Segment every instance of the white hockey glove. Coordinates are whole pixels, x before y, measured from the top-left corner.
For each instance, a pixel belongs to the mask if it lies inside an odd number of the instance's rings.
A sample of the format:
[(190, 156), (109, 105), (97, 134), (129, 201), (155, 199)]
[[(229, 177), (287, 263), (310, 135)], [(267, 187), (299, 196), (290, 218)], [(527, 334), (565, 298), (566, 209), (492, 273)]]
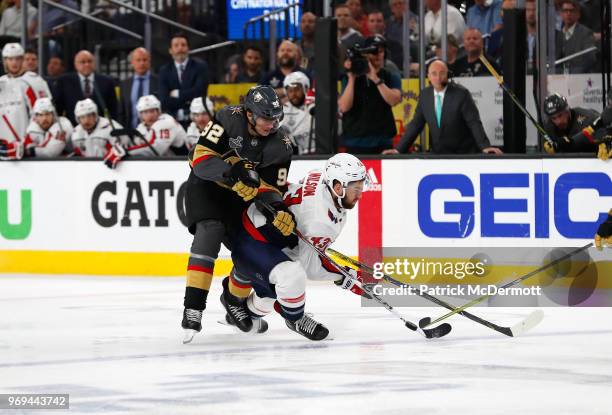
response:
[(346, 276), (334, 281), (335, 284), (342, 288), (350, 291), (357, 295), (370, 299), (373, 298), (363, 290), (362, 281), (361, 277), (359, 272), (349, 267), (344, 267), (350, 276)]
[(19, 160), (23, 157), (24, 153), (24, 148), (22, 143), (17, 141), (11, 142), (6, 141), (8, 140), (0, 139), (0, 160)]
[(127, 156), (127, 152), (123, 146), (119, 143), (114, 143), (109, 149), (105, 155), (103, 160), (105, 165), (111, 169), (114, 169), (119, 162)]

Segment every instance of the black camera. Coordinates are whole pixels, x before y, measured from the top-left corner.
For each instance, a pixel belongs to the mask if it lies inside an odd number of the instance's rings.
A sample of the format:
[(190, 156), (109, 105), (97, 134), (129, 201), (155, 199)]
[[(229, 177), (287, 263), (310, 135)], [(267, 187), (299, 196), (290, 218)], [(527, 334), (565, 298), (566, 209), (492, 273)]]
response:
[(378, 50), (378, 46), (373, 45), (365, 47), (363, 47), (357, 44), (347, 50), (346, 54), (351, 63), (351, 67), (349, 71), (358, 76), (367, 74), (369, 67), (367, 58), (364, 54), (376, 54)]

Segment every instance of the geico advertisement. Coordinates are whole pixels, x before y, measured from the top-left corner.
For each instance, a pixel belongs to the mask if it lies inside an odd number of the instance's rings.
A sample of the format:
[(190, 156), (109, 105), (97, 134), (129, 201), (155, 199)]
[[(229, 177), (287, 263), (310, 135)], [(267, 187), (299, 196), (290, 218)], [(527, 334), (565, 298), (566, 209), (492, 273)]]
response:
[[(348, 223), (334, 247), (350, 255), (357, 255), (359, 246), (482, 246), (577, 246), (590, 239), (612, 205), (612, 164), (593, 159), (539, 160), (456, 160), (383, 160), (379, 175), (369, 168), (372, 181), (371, 190), (382, 193), (382, 204), (370, 199), (350, 213)], [(183, 224), (185, 185), (189, 172), (188, 163), (180, 161), (125, 161), (113, 172), (98, 162), (57, 161), (0, 163), (0, 249), (25, 250), (55, 250), (129, 252), (188, 252), (192, 239)], [(312, 168), (323, 168), (325, 161), (293, 161), (288, 181), (297, 182)], [(371, 211), (382, 206), (382, 214)]]
[(612, 204), (612, 163), (593, 159), (566, 159), (522, 160), (492, 159), (488, 160), (439, 160), (432, 164), (431, 160), (387, 161), (383, 163), (384, 190), (383, 195), (383, 246), (443, 246), (447, 245), (482, 246), (577, 246), (593, 238), (599, 223), (605, 219)]
[[(100, 162), (86, 161), (60, 161), (56, 162), (20, 162), (0, 163), (0, 249), (58, 251), (62, 250), (120, 252), (188, 252), (192, 239), (184, 225), (185, 218), (184, 197), (189, 168), (186, 161), (127, 161), (120, 164), (117, 170), (111, 171)], [(353, 255), (357, 253), (357, 211), (354, 211), (338, 244)], [(325, 166), (323, 161), (293, 161), (288, 181), (299, 181), (309, 170)]]

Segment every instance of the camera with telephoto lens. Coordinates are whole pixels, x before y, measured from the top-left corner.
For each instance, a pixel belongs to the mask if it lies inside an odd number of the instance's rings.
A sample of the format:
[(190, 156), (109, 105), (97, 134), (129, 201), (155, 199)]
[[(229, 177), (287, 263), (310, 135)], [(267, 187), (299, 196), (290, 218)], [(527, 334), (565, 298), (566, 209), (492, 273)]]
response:
[(369, 68), (367, 59), (366, 54), (376, 54), (378, 50), (378, 47), (374, 45), (363, 47), (357, 44), (347, 50), (346, 54), (351, 63), (351, 68), (348, 70), (357, 76), (364, 75), (367, 73)]

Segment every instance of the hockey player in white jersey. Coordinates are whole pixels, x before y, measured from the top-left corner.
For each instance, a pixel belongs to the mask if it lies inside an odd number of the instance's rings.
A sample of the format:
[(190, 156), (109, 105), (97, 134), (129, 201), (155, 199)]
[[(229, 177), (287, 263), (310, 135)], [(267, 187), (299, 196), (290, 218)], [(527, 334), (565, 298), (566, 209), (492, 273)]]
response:
[[(329, 280), (359, 295), (365, 295), (354, 270), (349, 271), (352, 278), (346, 277), (332, 265), (318, 256), (313, 248), (292, 234), (290, 238), (284, 237), (270, 225), (269, 212), (264, 209), (260, 211), (253, 203), (243, 215), (241, 228), (232, 240), (232, 258), (235, 268), (231, 276), (234, 283), (242, 287), (252, 286), (253, 290), (242, 307), (227, 310), (226, 320), (241, 329), (243, 319), (251, 319), (256, 330), (265, 331), (267, 324), (260, 319), (274, 309), (285, 318), (287, 326), (292, 330), (312, 340), (321, 340), (328, 336), (328, 329), (308, 315), (304, 314), (306, 279), (319, 280)], [(365, 167), (360, 160), (349, 154), (341, 153), (333, 156), (327, 161), (324, 171), (311, 171), (300, 184), (290, 184), (284, 200), (290, 214), (295, 217), (298, 231), (311, 242), (323, 251), (338, 238), (346, 222), (347, 211), (356, 206), (367, 183), (368, 176)], [(224, 289), (224, 296), (234, 295)]]
[(192, 122), (188, 125), (186, 143), (188, 149), (191, 150), (197, 143), (202, 132), (207, 126), (211, 119), (210, 117), (214, 115), (213, 103), (207, 96), (206, 101), (206, 106), (210, 112), (210, 115), (206, 110), (201, 97), (193, 99), (190, 105), (190, 117)]
[(282, 123), (291, 133), (295, 146), (298, 150), (298, 155), (314, 153), (315, 149), (314, 128), (314, 117), (311, 112), (315, 106), (306, 104), (306, 96), (310, 87), (310, 82), (307, 76), (302, 72), (297, 71), (289, 74), (284, 78), (283, 85), (287, 93), (288, 101), (283, 105), (284, 117)]
[(171, 116), (161, 112), (161, 102), (153, 95), (149, 95), (139, 98), (136, 106), (141, 122), (137, 127), (137, 130), (140, 134), (127, 149), (129, 156), (163, 156), (175, 154), (185, 154), (186, 133), (182, 126)]
[(112, 135), (113, 131), (122, 129), (122, 127), (118, 122), (99, 116), (97, 104), (92, 100), (88, 98), (77, 102), (74, 112), (78, 125), (75, 127), (72, 138), (72, 149), (77, 156), (90, 157), (105, 157), (115, 144), (120, 144), (120, 139)]
[(72, 138), (73, 127), (70, 121), (64, 117), (58, 117), (50, 98), (37, 98), (33, 108), (33, 117), (27, 129), (24, 144), (26, 157), (56, 157), (62, 154), (67, 142)]
[(30, 71), (24, 71), (23, 66), (25, 51), (19, 43), (7, 43), (3, 48), (2, 52), (3, 62), (5, 73), (0, 79), (17, 82), (22, 92), (23, 96), (27, 98), (28, 109), (32, 110), (35, 103), (38, 98), (51, 98), (51, 94), (47, 83), (42, 77), (35, 73)]

